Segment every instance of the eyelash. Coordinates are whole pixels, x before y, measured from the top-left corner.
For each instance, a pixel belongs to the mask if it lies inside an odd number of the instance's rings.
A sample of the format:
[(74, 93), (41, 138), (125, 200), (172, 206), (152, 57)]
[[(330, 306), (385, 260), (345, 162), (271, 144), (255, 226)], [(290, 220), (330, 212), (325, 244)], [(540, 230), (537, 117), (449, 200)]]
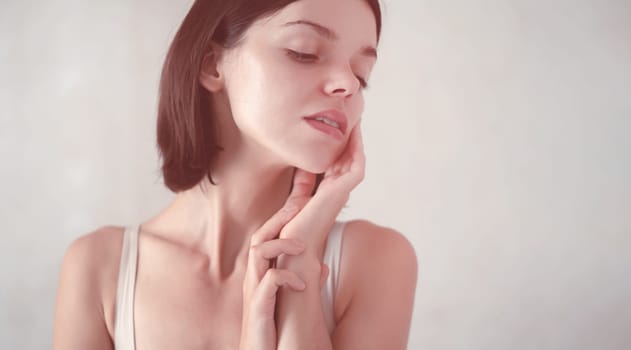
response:
[[(293, 58), (298, 62), (307, 64), (314, 63), (318, 58), (318, 56), (316, 55), (305, 53), (300, 52), (288, 49), (287, 50), (287, 54)], [(360, 77), (361, 76), (356, 76), (356, 77), (360, 83), (361, 86), (364, 90), (368, 88), (368, 85), (364, 78)]]

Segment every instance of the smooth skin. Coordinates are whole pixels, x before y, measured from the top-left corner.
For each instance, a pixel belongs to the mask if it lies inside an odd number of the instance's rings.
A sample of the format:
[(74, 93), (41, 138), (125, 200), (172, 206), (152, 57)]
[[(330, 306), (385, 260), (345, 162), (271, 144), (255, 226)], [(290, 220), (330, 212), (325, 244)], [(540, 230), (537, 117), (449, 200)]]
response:
[[(375, 59), (361, 55), (362, 48), (376, 45), (374, 17), (363, 0), (301, 0), (286, 7), (275, 16), (252, 25), (240, 47), (228, 51), (216, 50), (209, 55), (199, 82), (212, 93), (223, 148), (212, 173), (219, 186), (212, 186), (206, 180), (190, 190), (179, 193), (169, 207), (141, 224), (135, 306), (136, 349), (167, 349), (406, 349), (417, 277), (417, 262), (413, 247), (402, 234), (364, 220), (349, 221), (344, 229), (339, 282), (334, 308), (336, 328), (329, 336), (323, 317), (319, 293), (328, 269), (321, 264), (327, 234), (340, 210), (364, 175), (365, 164), (359, 119), (363, 110), (362, 80), (367, 79)], [(58, 288), (53, 343), (55, 349), (113, 349), (117, 281), (122, 243), (123, 227), (105, 227), (77, 239), (69, 247), (63, 259)], [(338, 108), (348, 116), (348, 130), (342, 142), (311, 128), (301, 117), (327, 108)], [(304, 25), (283, 26), (283, 24), (301, 19), (319, 23), (337, 33), (335, 42)], [(308, 196), (313, 185), (313, 173), (325, 172), (326, 177), (313, 197)], [(292, 56), (287, 50), (315, 53), (317, 59)], [(276, 267), (270, 268), (270, 261), (277, 257)]]

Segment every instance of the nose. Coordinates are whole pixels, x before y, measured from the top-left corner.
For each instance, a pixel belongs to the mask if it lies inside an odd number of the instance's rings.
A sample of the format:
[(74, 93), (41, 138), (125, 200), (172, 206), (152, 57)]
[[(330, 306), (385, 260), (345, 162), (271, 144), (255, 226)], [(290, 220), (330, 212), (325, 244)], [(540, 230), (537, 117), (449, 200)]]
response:
[(329, 95), (333, 96), (346, 97), (353, 95), (360, 89), (360, 82), (348, 64), (344, 64), (342, 65), (338, 65), (330, 70), (329, 77), (326, 82), (325, 87), (325, 92)]

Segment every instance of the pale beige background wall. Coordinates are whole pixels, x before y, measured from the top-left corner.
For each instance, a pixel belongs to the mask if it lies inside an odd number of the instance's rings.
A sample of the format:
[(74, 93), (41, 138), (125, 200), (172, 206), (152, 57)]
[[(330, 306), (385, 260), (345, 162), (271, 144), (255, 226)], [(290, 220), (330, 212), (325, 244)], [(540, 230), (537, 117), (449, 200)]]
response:
[[(364, 131), (368, 158), (367, 181), (354, 193), (344, 218), (364, 217), (402, 231), (416, 247), (420, 263), (420, 274), (409, 348), (438, 350), (465, 349), (630, 349), (631, 341), (631, 2), (627, 0), (525, 1), (388, 0), (386, 4), (381, 57), (367, 95)], [(2, 251), (0, 258), (0, 349), (49, 349), (54, 298), (59, 263), (66, 246), (78, 236), (106, 224), (134, 224), (163, 207), (172, 196), (160, 186), (154, 135), (156, 85), (165, 48), (189, 4), (189, 0), (4, 1), (0, 7), (0, 212)]]

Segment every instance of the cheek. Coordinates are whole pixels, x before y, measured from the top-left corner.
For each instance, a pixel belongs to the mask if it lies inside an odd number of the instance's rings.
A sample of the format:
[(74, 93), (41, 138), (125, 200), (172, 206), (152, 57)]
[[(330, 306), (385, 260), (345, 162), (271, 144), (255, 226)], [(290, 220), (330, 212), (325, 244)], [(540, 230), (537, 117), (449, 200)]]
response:
[(308, 71), (300, 68), (290, 62), (276, 59), (270, 62), (262, 63), (259, 68), (260, 70), (257, 75), (261, 80), (262, 95), (265, 95), (270, 107), (274, 106), (288, 112), (305, 112), (300, 110), (301, 104), (303, 108), (309, 106), (304, 106), (311, 91), (315, 80), (310, 75)]
[(314, 79), (310, 77), (308, 72), (292, 63), (280, 60), (277, 56), (263, 59), (256, 57), (251, 57), (243, 60), (236, 71), (237, 82), (229, 92), (230, 96), (235, 96), (234, 102), (243, 104), (251, 112), (255, 114), (262, 113), (271, 113), (271, 117), (281, 112), (305, 112), (294, 110), (304, 103)]
[(292, 112), (291, 103), (295, 101), (295, 88), (285, 70), (281, 69), (282, 62), (268, 62), (252, 57), (244, 57), (231, 69), (231, 73), (226, 82), (226, 88), (229, 98), (235, 124), (242, 130), (252, 135), (279, 128), (283, 124), (281, 120), (282, 116)]

